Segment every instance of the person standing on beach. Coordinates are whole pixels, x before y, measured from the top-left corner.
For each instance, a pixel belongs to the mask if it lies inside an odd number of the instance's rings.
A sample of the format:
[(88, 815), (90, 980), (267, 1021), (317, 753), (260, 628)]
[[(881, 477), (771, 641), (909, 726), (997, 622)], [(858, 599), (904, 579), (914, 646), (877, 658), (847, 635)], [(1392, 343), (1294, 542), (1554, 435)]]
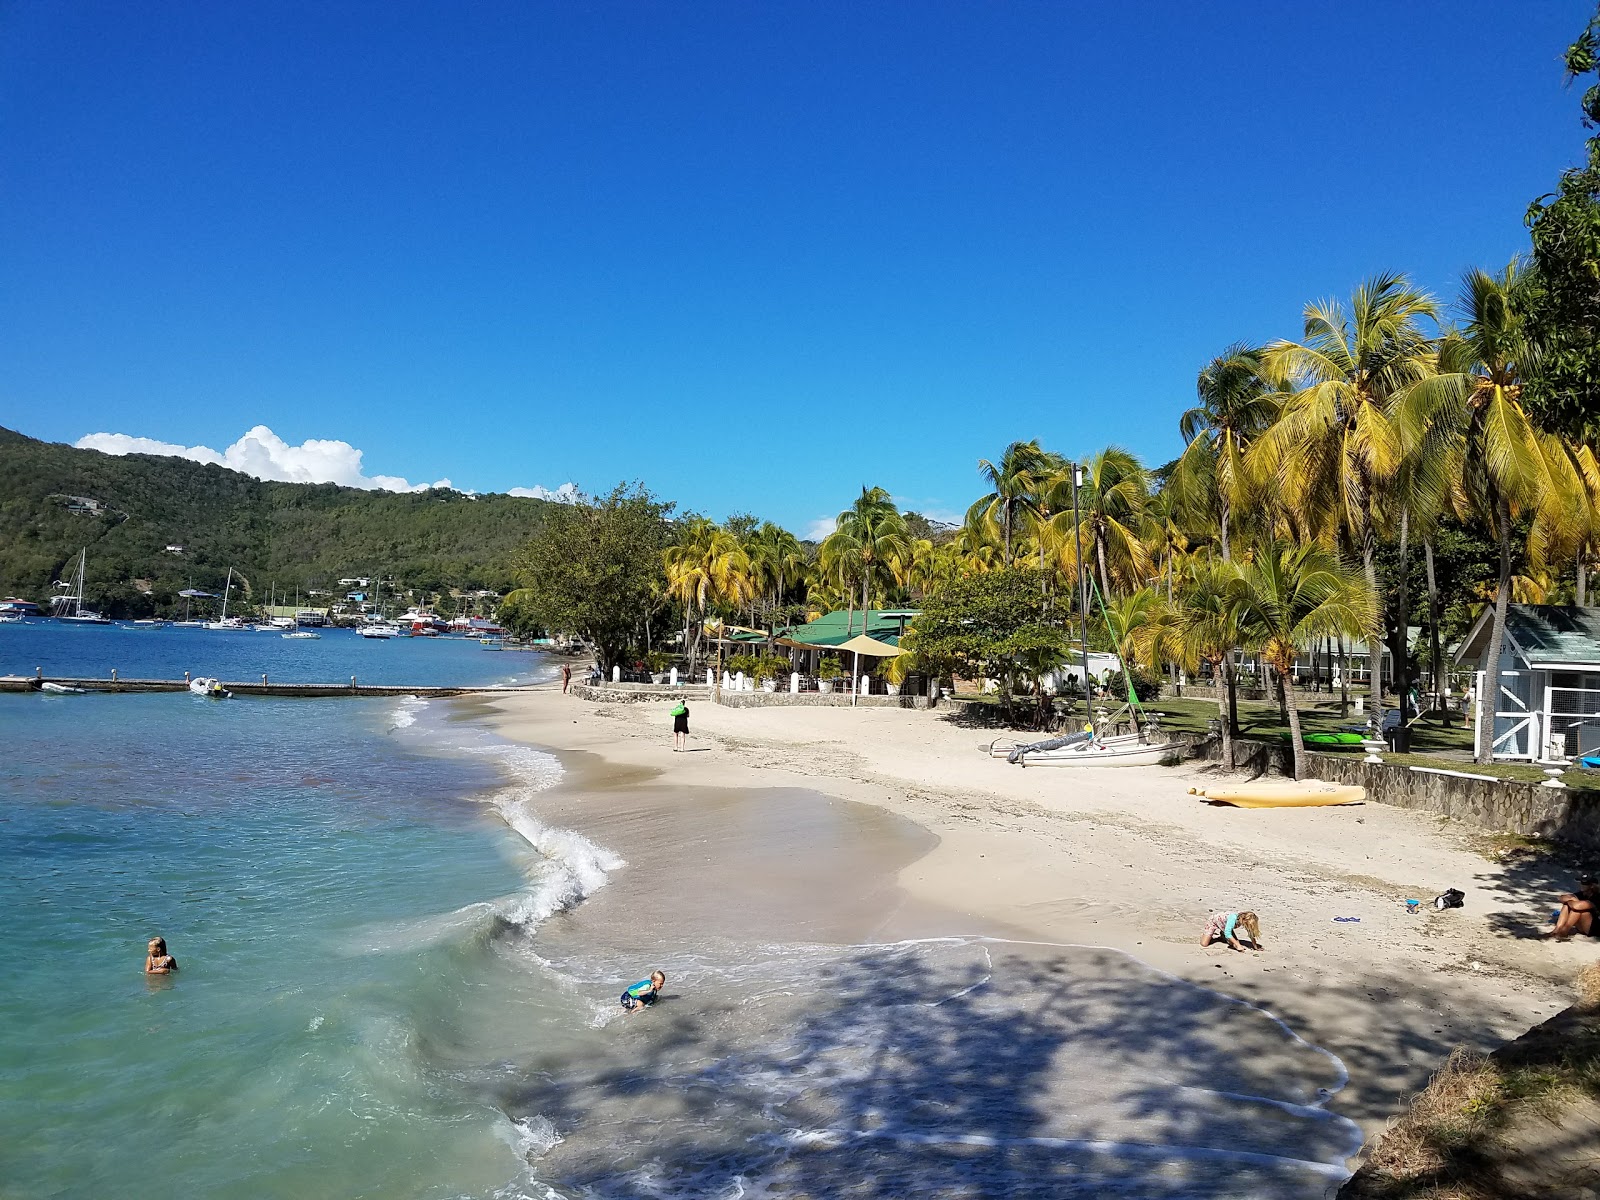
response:
[(562, 690), (563, 694), (567, 693), (570, 685), (572, 672), (570, 664), (564, 663), (562, 666)]
[(674, 752), (681, 751), (686, 748), (686, 741), (689, 731), (689, 708), (681, 699), (671, 711), (673, 718)]
[(172, 973), (178, 971), (177, 959), (169, 954), (163, 938), (157, 937), (150, 940), (147, 947), (147, 957), (145, 965), (145, 973), (149, 975)]

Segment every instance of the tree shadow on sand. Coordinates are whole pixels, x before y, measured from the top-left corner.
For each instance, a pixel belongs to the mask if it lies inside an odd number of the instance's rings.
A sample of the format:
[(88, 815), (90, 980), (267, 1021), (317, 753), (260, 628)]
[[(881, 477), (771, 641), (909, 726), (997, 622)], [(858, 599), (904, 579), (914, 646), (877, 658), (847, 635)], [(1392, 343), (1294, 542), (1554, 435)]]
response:
[[(700, 1004), (691, 995), (617, 1030), (614, 1055), (586, 1064), (544, 1062), (498, 1102), (517, 1118), (546, 1117), (567, 1139), (535, 1164), (539, 1178), (583, 1196), (772, 1194), (833, 1197), (1326, 1196), (1335, 1191), (1361, 1138), (1353, 1123), (1322, 1106), (1345, 1082), (1338, 1062), (1251, 1006), (1170, 978), (1109, 950), (954, 941), (839, 952), (794, 988)], [(1389, 1105), (1445, 1054), (1453, 1039), (1384, 1031), (1378, 1012), (1361, 1064), (1385, 1080), (1355, 1108)], [(1406, 1060), (1392, 1077), (1382, 1069), (1389, 1053)]]

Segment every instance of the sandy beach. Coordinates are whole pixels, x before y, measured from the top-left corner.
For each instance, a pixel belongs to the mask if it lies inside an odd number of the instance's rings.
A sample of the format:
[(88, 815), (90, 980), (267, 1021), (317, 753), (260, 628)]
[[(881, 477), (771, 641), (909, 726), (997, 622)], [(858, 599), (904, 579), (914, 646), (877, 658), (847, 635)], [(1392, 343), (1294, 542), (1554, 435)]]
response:
[[(830, 869), (836, 881), (873, 876), (866, 863), (838, 864), (848, 844), (819, 825), (786, 830), (791, 847), (818, 837), (819, 873), (765, 913), (767, 932), (793, 922), (793, 936), (853, 943), (982, 934), (1022, 944), (1112, 948), (1163, 972), (1257, 1005), (1341, 1059), (1350, 1076), (1328, 1106), (1372, 1134), (1456, 1045), (1494, 1046), (1567, 1005), (1576, 971), (1595, 956), (1592, 941), (1553, 945), (1532, 937), (1555, 896), (1569, 887), (1572, 864), (1515, 848), (1455, 823), (1375, 804), (1327, 809), (1251, 811), (1201, 804), (1186, 788), (1216, 772), (1199, 766), (1088, 770), (1018, 769), (976, 753), (993, 734), (954, 725), (946, 712), (832, 708), (731, 709), (693, 703), (690, 752), (674, 754), (665, 704), (591, 704), (552, 688), (483, 705), (499, 735), (558, 752), (570, 775), (560, 794), (546, 797), (558, 821), (589, 836), (604, 809), (607, 838), (628, 837), (615, 814), (630, 794), (669, 785), (685, 821), (724, 789), (772, 789), (763, 802), (777, 815), (806, 793), (869, 805), (903, 820), (882, 859), (898, 890), (833, 885), (825, 917), (808, 921), (803, 900)], [(1209, 912), (1246, 907), (1261, 914), (1266, 952), (1256, 955), (1196, 944)], [(701, 888), (664, 878), (653, 889), (662, 896), (690, 892), (716, 910), (716, 873), (731, 867), (708, 852)], [(618, 847), (639, 879), (669, 868), (643, 840)], [(1461, 910), (1406, 912), (1405, 898), (1428, 900), (1451, 886), (1467, 893)], [(757, 882), (738, 893), (743, 899), (784, 890)], [(681, 845), (672, 848), (672, 871), (682, 872)]]

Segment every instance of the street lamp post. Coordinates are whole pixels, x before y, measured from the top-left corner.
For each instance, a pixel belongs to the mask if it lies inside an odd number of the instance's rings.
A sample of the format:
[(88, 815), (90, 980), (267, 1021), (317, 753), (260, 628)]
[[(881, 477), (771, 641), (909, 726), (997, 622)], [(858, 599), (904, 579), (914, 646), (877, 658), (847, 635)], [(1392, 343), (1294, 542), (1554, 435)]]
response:
[(1090, 710), (1089, 678), (1090, 674), (1087, 641), (1088, 606), (1082, 557), (1081, 522), (1079, 512), (1079, 492), (1083, 479), (1083, 467), (1075, 461), (1072, 465), (1072, 489), (1074, 520), (1075, 560), (1077, 571), (1077, 586), (1080, 611), (1080, 642), (1082, 657), (1082, 688), (1084, 697), (1086, 718)]

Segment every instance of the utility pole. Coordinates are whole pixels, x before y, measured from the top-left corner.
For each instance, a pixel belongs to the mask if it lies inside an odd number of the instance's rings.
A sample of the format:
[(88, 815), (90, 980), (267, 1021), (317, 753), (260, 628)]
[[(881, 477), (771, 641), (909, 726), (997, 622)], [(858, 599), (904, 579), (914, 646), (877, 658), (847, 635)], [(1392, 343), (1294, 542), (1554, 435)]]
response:
[(1088, 608), (1082, 554), (1081, 523), (1079, 512), (1079, 489), (1083, 483), (1083, 466), (1075, 461), (1071, 464), (1074, 525), (1075, 561), (1077, 569), (1077, 585), (1080, 613), (1080, 643), (1082, 655), (1082, 688), (1084, 697), (1086, 721), (1091, 713), (1089, 683), (1090, 674), (1087, 641)]

